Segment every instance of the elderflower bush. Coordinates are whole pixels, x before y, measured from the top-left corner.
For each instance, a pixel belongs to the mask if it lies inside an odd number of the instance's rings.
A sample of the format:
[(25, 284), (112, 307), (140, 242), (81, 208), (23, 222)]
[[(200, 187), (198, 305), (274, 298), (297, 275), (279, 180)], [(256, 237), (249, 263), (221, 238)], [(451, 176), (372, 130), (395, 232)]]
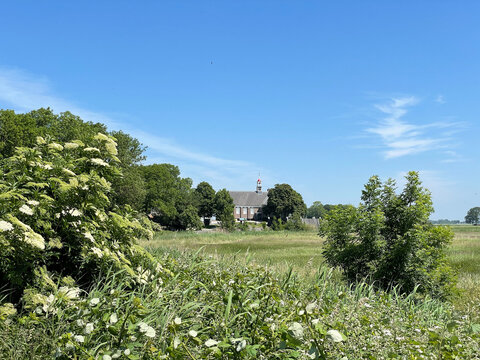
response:
[(5, 280), (8, 287), (15, 289), (14, 298), (20, 296), (25, 288), (32, 287), (46, 291), (56, 289), (56, 274), (69, 275), (76, 279), (82, 277), (82, 282), (90, 282), (100, 270), (112, 267), (125, 270), (133, 280), (139, 282), (135, 267), (146, 258), (145, 252), (134, 244), (138, 238), (151, 237), (152, 233), (143, 226), (129, 209), (113, 209), (108, 198), (112, 179), (119, 175), (116, 143), (114, 138), (98, 133), (87, 146), (79, 140), (61, 145), (48, 138), (37, 138), (37, 145), (32, 148), (18, 148), (12, 157), (2, 160), (0, 179), (0, 278)]

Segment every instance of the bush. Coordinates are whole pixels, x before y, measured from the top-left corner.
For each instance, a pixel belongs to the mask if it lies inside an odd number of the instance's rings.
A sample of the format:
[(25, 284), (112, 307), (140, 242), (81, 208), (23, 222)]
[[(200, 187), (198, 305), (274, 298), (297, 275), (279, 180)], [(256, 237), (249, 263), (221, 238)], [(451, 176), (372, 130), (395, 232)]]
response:
[(144, 251), (135, 246), (135, 239), (152, 235), (151, 231), (145, 230), (128, 206), (114, 209), (110, 206), (109, 196), (112, 180), (119, 175), (116, 145), (114, 139), (100, 133), (93, 138), (89, 147), (80, 141), (69, 142), (62, 145), (51, 140), (38, 137), (36, 146), (32, 148), (17, 148), (14, 155), (2, 161), (0, 180), (0, 281), (13, 290), (13, 299), (17, 301), (25, 288), (32, 287), (52, 291), (60, 277), (70, 276), (87, 284), (101, 271), (112, 266), (126, 271), (133, 277), (137, 276), (133, 270), (134, 262), (144, 256)]
[(326, 237), (323, 254), (330, 265), (342, 268), (346, 277), (352, 282), (361, 278), (368, 277), (383, 288), (398, 286), (405, 292), (411, 292), (417, 285), (420, 292), (428, 292), (434, 296), (443, 298), (451, 295), (454, 289), (454, 278), (451, 268), (446, 264), (445, 248), (453, 239), (453, 232), (447, 227), (433, 226), (429, 221), (429, 216), (433, 211), (431, 196), (428, 190), (422, 187), (417, 172), (411, 172), (406, 176), (407, 184), (400, 194), (395, 193), (396, 188), (394, 180), (389, 180), (383, 185), (377, 176), (372, 176), (362, 192), (362, 202), (358, 208), (351, 206), (344, 208), (338, 208), (331, 212), (320, 225), (320, 235)]

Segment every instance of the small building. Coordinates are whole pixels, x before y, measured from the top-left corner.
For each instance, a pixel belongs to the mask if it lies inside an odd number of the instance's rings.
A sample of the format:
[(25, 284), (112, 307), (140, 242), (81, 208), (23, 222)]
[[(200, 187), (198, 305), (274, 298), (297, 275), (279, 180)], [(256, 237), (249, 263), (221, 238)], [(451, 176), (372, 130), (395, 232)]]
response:
[(238, 220), (261, 220), (262, 216), (262, 207), (267, 204), (268, 196), (267, 192), (262, 192), (262, 187), (260, 178), (259, 180), (258, 178), (257, 183), (256, 191), (228, 191), (233, 200), (234, 206), (234, 218)]

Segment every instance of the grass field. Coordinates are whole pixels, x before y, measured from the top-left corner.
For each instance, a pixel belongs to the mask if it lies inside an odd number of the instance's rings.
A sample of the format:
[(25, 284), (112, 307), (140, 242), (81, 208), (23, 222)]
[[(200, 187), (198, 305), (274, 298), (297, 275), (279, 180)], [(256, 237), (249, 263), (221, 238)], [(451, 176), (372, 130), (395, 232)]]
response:
[[(315, 231), (305, 232), (293, 232), (253, 231), (249, 232), (221, 233), (167, 232), (158, 233), (153, 241), (143, 242), (143, 246), (151, 248), (166, 247), (170, 248), (199, 250), (207, 254), (221, 257), (229, 255), (248, 256), (256, 263), (271, 265), (282, 272), (292, 265), (297, 273), (306, 275), (314, 272), (323, 261), (322, 253), (322, 240)], [(480, 298), (480, 226), (457, 225), (452, 227), (455, 237), (447, 252), (450, 263), (458, 272), (458, 285), (461, 291), (461, 295), (456, 302), (459, 307), (477, 306)]]

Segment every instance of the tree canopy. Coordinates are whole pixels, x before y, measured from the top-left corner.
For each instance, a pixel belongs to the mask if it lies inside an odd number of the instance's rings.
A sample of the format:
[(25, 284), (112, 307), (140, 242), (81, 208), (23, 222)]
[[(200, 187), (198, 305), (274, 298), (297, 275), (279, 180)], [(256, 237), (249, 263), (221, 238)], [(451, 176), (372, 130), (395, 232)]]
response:
[(448, 227), (434, 226), (429, 222), (429, 217), (433, 210), (430, 192), (422, 186), (417, 172), (409, 172), (406, 178), (407, 183), (401, 193), (397, 195), (395, 181), (390, 179), (383, 184), (377, 176), (372, 176), (362, 192), (362, 201), (358, 208), (352, 206), (334, 209), (321, 224), (320, 235), (326, 238), (323, 253), (329, 265), (342, 267), (346, 277), (352, 281), (367, 277), (383, 288), (390, 288), (397, 285), (405, 292), (411, 292), (417, 285), (419, 290), (440, 297), (448, 296), (452, 292), (454, 276), (446, 261), (445, 248), (452, 241), (453, 233)]
[(268, 190), (268, 199), (264, 211), (265, 215), (274, 218), (280, 219), (285, 222), (290, 215), (297, 214), (301, 216), (305, 215), (306, 211), (306, 206), (301, 195), (297, 192), (288, 184), (276, 184), (273, 188)]
[(475, 207), (470, 209), (465, 217), (465, 222), (471, 224), (478, 224), (480, 220), (480, 207)]

